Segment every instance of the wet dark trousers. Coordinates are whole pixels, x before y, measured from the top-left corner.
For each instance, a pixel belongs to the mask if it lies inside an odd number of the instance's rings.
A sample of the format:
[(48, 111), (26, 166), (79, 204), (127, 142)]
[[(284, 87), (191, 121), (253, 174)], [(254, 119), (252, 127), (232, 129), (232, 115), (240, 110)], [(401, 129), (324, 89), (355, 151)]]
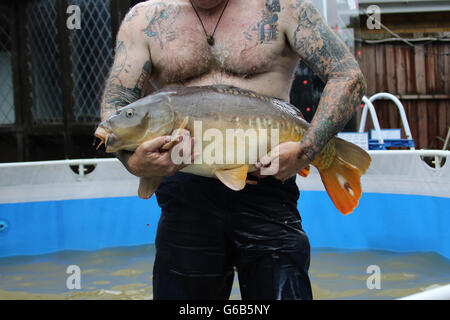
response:
[(153, 274), (154, 299), (197, 299), (201, 300), (208, 299), (222, 300), (229, 299), (236, 267), (242, 298), (246, 300), (303, 299), (313, 299), (308, 272), (310, 260), (310, 247), (308, 239), (301, 226), (301, 220), (297, 207), (299, 192), (294, 178), (282, 183), (271, 177), (260, 179), (256, 185), (247, 185), (244, 190), (237, 192), (230, 190), (218, 180), (181, 173), (177, 173), (174, 177), (166, 177), (157, 192), (157, 199), (162, 211), (156, 237), (156, 255)]

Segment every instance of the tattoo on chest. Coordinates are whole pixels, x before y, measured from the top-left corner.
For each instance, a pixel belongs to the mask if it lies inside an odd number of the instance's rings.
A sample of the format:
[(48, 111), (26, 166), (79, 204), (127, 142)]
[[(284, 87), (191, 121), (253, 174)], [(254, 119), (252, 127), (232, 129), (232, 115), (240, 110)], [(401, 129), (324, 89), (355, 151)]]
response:
[(278, 40), (279, 35), (278, 20), (279, 19), (278, 14), (281, 10), (279, 0), (266, 0), (265, 8), (262, 13), (262, 19), (255, 24), (249, 27), (249, 28), (244, 34), (246, 39), (252, 41), (257, 41), (262, 44), (265, 43), (269, 43)]
[(177, 18), (180, 13), (181, 9), (180, 5), (176, 4), (169, 4), (162, 2), (157, 2), (159, 3), (150, 4), (145, 14), (148, 23), (147, 27), (142, 30), (149, 38), (154, 38), (158, 40), (162, 50), (164, 47), (164, 43), (172, 41), (176, 39), (176, 33), (173, 28), (175, 22)]

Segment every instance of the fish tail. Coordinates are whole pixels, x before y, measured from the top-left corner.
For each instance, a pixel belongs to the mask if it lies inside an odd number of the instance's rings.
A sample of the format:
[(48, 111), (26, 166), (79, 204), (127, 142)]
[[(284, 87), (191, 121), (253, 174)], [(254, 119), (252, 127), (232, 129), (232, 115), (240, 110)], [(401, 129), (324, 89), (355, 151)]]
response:
[(327, 168), (318, 168), (323, 183), (331, 199), (338, 210), (345, 215), (351, 213), (357, 206), (362, 193), (360, 178), (366, 171), (370, 165), (371, 159), (369, 155), (366, 151), (355, 145), (339, 138), (334, 138), (335, 151), (336, 151), (334, 159)]

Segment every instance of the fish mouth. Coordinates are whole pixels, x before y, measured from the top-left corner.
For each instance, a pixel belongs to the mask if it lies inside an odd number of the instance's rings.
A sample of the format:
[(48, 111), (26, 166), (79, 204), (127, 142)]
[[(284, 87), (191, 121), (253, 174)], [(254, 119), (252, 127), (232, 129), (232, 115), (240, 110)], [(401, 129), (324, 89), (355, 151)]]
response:
[(94, 134), (95, 136), (101, 140), (99, 144), (96, 149), (98, 150), (103, 144), (105, 144), (106, 152), (111, 152), (110, 147), (110, 145), (113, 139), (113, 137), (112, 133), (105, 128), (101, 126), (98, 126)]

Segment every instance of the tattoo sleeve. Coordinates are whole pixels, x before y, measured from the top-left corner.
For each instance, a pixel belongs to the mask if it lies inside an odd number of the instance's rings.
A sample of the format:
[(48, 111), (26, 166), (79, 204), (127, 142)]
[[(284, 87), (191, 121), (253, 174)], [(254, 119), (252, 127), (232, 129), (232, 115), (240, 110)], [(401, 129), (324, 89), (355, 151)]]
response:
[(103, 120), (110, 114), (114, 112), (119, 108), (127, 105), (137, 100), (142, 97), (145, 84), (150, 74), (150, 61), (146, 61), (142, 66), (139, 75), (133, 77), (137, 78), (134, 87), (128, 87), (122, 83), (126, 80), (128, 83), (133, 76), (134, 75), (130, 75), (130, 69), (133, 69), (127, 60), (127, 50), (124, 42), (119, 41), (117, 47), (115, 60), (109, 77), (106, 83), (102, 101), (102, 109), (101, 116)]
[(308, 0), (298, 0), (296, 6), (296, 27), (289, 40), (294, 48), (299, 54), (303, 60), (318, 76), (322, 78), (326, 85), (310, 128), (301, 142), (305, 155), (310, 159), (314, 159), (331, 138), (341, 131), (351, 118), (365, 93), (366, 87), (365, 81), (357, 62), (343, 41), (329, 27), (315, 6)]
[[(135, 38), (137, 33), (126, 29), (130, 27), (130, 22), (139, 12), (139, 8), (135, 8), (125, 19), (118, 36), (114, 62), (108, 78), (106, 82), (101, 105), (101, 118), (104, 120), (118, 109), (131, 103), (143, 97), (146, 93), (148, 82), (151, 72), (151, 64), (149, 52), (145, 38)], [(129, 171), (128, 161), (132, 153), (125, 151), (121, 151), (115, 154)]]

